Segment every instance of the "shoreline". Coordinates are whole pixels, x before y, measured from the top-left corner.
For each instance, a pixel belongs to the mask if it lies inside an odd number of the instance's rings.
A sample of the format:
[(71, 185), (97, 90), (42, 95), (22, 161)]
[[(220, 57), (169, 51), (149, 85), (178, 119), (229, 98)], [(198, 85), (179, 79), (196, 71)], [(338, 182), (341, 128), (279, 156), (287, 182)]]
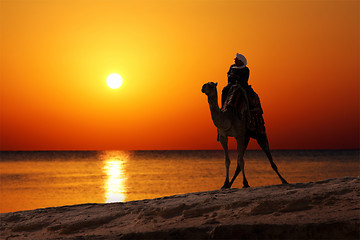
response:
[(271, 238), (284, 239), (358, 239), (360, 235), (360, 177), (344, 177), (315, 182), (268, 186), (243, 189), (231, 189), (192, 193), (120, 203), (94, 204), (86, 204), (56, 207), (14, 212), (0, 214), (0, 235), (2, 239), (116, 239), (232, 239), (236, 238), (255, 239)]

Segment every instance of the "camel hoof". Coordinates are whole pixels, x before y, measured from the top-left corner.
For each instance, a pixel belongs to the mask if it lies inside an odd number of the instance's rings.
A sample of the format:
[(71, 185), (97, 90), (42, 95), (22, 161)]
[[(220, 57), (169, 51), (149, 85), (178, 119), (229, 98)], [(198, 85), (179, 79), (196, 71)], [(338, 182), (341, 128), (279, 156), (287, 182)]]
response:
[(225, 180), (224, 185), (220, 188), (223, 189), (227, 189), (231, 187), (230, 182), (227, 180)]
[(250, 187), (247, 183), (246, 185), (244, 184), (243, 188), (250, 188)]

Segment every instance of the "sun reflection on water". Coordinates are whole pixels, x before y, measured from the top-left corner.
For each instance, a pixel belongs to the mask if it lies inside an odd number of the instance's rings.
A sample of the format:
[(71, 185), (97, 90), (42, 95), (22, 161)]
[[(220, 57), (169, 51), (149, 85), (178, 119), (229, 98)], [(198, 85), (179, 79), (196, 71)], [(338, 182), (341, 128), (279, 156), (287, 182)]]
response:
[(128, 159), (129, 155), (125, 152), (107, 152), (104, 156), (104, 171), (107, 175), (107, 179), (105, 185), (105, 195), (106, 203), (117, 202), (124, 202), (126, 199), (126, 177), (124, 167)]

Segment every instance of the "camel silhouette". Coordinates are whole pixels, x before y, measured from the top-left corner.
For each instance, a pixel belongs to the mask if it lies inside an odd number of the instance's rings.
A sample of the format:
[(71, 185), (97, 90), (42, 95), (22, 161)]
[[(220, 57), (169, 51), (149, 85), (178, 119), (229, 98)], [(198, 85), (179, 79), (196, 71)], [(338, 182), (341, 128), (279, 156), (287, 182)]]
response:
[[(251, 131), (247, 128), (247, 116), (249, 116), (249, 110), (245, 90), (241, 91), (242, 96), (240, 101), (245, 101), (245, 104), (240, 104), (241, 109), (234, 111), (221, 111), (218, 104), (217, 83), (209, 82), (202, 86), (202, 92), (206, 94), (207, 96), (213, 122), (217, 129), (219, 135), (219, 139), (225, 154), (226, 179), (221, 189), (230, 188), (238, 175), (242, 170), (243, 178), (243, 187), (245, 188), (249, 187), (249, 185), (245, 175), (244, 166), (244, 161), (243, 157), (251, 137), (255, 139), (268, 158), (273, 169), (279, 177), (283, 184), (287, 184), (287, 182), (280, 174), (270, 152), (268, 139), (266, 133), (258, 133)], [(238, 155), (237, 162), (237, 167), (231, 181), (229, 181), (229, 172), (230, 160), (228, 150), (228, 137), (234, 137), (237, 142), (237, 151)]]

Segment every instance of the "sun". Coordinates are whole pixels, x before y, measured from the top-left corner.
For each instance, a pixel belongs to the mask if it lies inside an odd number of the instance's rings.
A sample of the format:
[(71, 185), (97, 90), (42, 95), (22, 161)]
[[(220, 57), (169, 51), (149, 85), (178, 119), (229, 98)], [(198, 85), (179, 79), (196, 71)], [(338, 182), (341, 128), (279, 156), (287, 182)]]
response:
[(119, 74), (115, 73), (113, 73), (109, 75), (106, 80), (108, 86), (113, 89), (117, 89), (117, 88), (121, 87), (122, 83), (123, 83), (123, 79), (122, 78)]

